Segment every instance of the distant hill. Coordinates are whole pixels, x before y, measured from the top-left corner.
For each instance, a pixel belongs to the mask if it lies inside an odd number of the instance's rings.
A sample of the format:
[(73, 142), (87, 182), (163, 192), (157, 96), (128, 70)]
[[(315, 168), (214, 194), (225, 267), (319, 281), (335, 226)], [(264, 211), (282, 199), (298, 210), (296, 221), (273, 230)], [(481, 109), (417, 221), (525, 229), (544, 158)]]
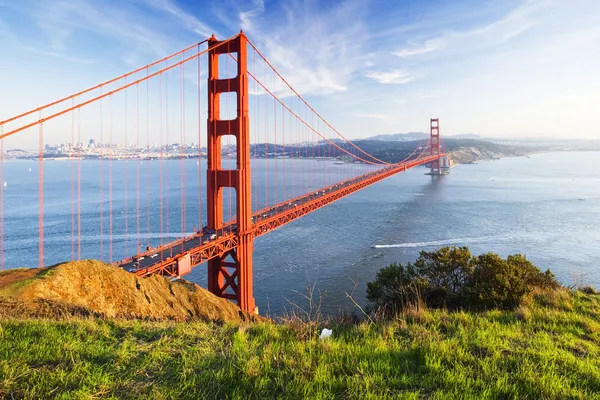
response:
[[(458, 139), (445, 137), (442, 142), (444, 149), (451, 153), (453, 160), (458, 163), (470, 163), (485, 159), (496, 159), (507, 156), (517, 156), (525, 154), (528, 151), (533, 151), (533, 149), (527, 149), (522, 147), (518, 148), (514, 146), (504, 145), (489, 142), (480, 140), (468, 139)], [(408, 141), (357, 140), (353, 143), (368, 153), (379, 159), (391, 163), (398, 162), (409, 156), (418, 145), (425, 146), (428, 144), (422, 140)]]
[[(424, 132), (409, 132), (406, 133), (382, 134), (371, 137), (364, 139), (365, 140), (395, 141), (410, 141), (427, 139), (429, 136), (429, 134)], [(470, 133), (466, 133), (464, 134), (450, 135), (446, 135), (445, 138), (462, 139), (484, 139), (481, 135)]]
[[(343, 159), (350, 161), (349, 153), (353, 154), (368, 161), (374, 160), (356, 150), (356, 147), (382, 161), (392, 163), (398, 162), (412, 155), (416, 147), (420, 147), (419, 152), (428, 144), (428, 135), (421, 139), (413, 140), (397, 140), (393, 141), (372, 139), (355, 140), (350, 144), (336, 139), (333, 144), (326, 141), (322, 141), (318, 143), (300, 143), (289, 145), (266, 143), (252, 144), (250, 150), (253, 158), (285, 158), (289, 157), (296, 158), (310, 158), (314, 157)], [(459, 139), (452, 137), (444, 137), (441, 142), (444, 149), (452, 154), (453, 160), (458, 163), (470, 163), (485, 159), (496, 159), (507, 156), (517, 156), (543, 150), (541, 146), (517, 146), (473, 139)]]
[(484, 138), (481, 135), (469, 133), (465, 133), (467, 134), (460, 134), (448, 136), (449, 137), (455, 139), (478, 139), (480, 140)]
[(407, 141), (422, 140), (427, 138), (429, 134), (422, 132), (410, 132), (406, 133), (382, 134), (370, 137), (363, 140), (370, 140), (391, 141)]

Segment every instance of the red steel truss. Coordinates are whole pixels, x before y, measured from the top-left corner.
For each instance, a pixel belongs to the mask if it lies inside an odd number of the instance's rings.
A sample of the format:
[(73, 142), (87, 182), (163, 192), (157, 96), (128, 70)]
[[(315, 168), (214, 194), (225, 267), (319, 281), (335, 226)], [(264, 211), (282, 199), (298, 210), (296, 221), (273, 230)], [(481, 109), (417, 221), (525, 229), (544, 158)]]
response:
[[(375, 172), (368, 173), (351, 180), (338, 183), (319, 190), (254, 213), (252, 218), (255, 222), (251, 226), (250, 230), (252, 239), (258, 237), (355, 192), (389, 177), (417, 166), (433, 162), (439, 156), (428, 156), (391, 167), (387, 167)], [(147, 276), (153, 274), (158, 274), (171, 277), (177, 277), (189, 272), (191, 268), (212, 259), (223, 260), (229, 255), (234, 256), (240, 245), (240, 237), (236, 224), (222, 224), (221, 229), (225, 232), (229, 232), (212, 241), (201, 244), (185, 252), (177, 253), (173, 256), (162, 260), (158, 259), (154, 265), (135, 271), (138, 276)], [(137, 256), (148, 257), (153, 254), (168, 249), (173, 249), (176, 253), (181, 248), (182, 243), (197, 240), (198, 235), (194, 235), (142, 253)], [(226, 265), (234, 271), (230, 273), (227, 269), (223, 276), (223, 287), (230, 287), (234, 290), (238, 288), (237, 280), (239, 277), (238, 266)], [(180, 271), (178, 264), (188, 256), (190, 260), (190, 267)], [(234, 293), (222, 293), (222, 297), (238, 300)], [(116, 264), (124, 265), (132, 262), (133, 258), (129, 258)], [(260, 217), (273, 210), (277, 211), (265, 218)], [(440, 154), (440, 158), (446, 155)], [(237, 263), (240, 261), (234, 258)]]

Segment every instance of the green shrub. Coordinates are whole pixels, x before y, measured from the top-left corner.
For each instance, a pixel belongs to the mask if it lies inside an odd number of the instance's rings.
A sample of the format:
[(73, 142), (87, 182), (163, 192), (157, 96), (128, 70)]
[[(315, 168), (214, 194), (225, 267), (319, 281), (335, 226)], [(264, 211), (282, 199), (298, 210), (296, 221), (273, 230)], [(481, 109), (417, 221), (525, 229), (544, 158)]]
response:
[(445, 306), (452, 307), (461, 305), (463, 296), (463, 289), (473, 272), (473, 268), (470, 261), (472, 257), (471, 253), (467, 247), (444, 247), (436, 251), (430, 252), (422, 251), (414, 266), (416, 272), (416, 276), (425, 281), (422, 286), (422, 298), (429, 307), (440, 308)]
[(511, 264), (519, 269), (522, 273), (523, 278), (529, 286), (545, 289), (555, 289), (561, 286), (556, 280), (554, 274), (549, 269), (542, 273), (539, 268), (529, 261), (524, 255), (517, 254), (507, 256), (507, 263)]
[(528, 293), (529, 288), (528, 283), (524, 278), (526, 273), (520, 269), (517, 263), (510, 263), (493, 253), (488, 253), (476, 257), (473, 261), (474, 268), (470, 281), (465, 290), (472, 304), (478, 306), (508, 309), (516, 308), (525, 294)]
[(560, 286), (550, 271), (542, 272), (521, 254), (511, 255), (504, 259), (492, 252), (473, 257), (467, 247), (445, 247), (432, 252), (422, 251), (414, 264), (403, 265), (394, 263), (378, 272), (375, 280), (367, 284), (367, 298), (376, 309), (382, 310), (387, 314), (394, 314), (410, 306), (422, 303), (431, 308), (491, 308), (514, 309), (518, 306), (524, 296), (536, 288), (553, 289)]
[(407, 306), (415, 304), (419, 302), (421, 289), (419, 286), (423, 283), (418, 279), (413, 265), (409, 264), (406, 266), (392, 262), (389, 266), (382, 269), (377, 273), (375, 281), (367, 283), (367, 299), (378, 309), (384, 310), (388, 313), (395, 313), (406, 308)]

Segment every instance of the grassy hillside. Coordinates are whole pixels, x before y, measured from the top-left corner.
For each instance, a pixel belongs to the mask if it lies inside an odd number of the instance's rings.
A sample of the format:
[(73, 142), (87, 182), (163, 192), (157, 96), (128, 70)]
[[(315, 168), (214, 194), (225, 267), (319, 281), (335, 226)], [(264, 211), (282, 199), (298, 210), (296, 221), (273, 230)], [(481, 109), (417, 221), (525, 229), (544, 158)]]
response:
[(412, 311), (388, 322), (354, 324), (341, 322), (328, 324), (333, 330), (332, 339), (320, 341), (317, 332), (323, 327), (294, 323), (223, 324), (206, 322), (157, 322), (73, 318), (62, 321), (8, 317), (0, 318), (0, 396), (10, 398), (152, 398), (160, 399), (233, 398), (373, 398), (494, 399), (498, 398), (565, 399), (600, 399), (600, 295), (559, 290), (529, 294), (516, 312), (492, 311), (480, 313), (435, 311)]

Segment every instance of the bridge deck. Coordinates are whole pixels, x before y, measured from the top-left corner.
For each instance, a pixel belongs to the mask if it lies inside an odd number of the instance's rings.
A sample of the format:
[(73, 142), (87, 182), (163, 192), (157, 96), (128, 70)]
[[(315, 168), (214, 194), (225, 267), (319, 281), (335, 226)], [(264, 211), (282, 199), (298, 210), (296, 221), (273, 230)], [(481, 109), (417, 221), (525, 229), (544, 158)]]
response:
[[(341, 182), (253, 213), (252, 233), (255, 238), (305, 215), (366, 187), (403, 171), (435, 160), (438, 156), (430, 156), (388, 167), (361, 175), (352, 179)], [(192, 268), (212, 258), (219, 256), (236, 247), (238, 240), (236, 222), (230, 222), (214, 233), (217, 238), (210, 240), (212, 234), (200, 232), (185, 238), (174, 241), (157, 248), (150, 249), (135, 256), (115, 263), (130, 272), (134, 272), (139, 276), (146, 276), (152, 274), (157, 274), (171, 276), (179, 276), (177, 268), (177, 259), (183, 255), (189, 254)], [(439, 157), (445, 157), (442, 153)]]

